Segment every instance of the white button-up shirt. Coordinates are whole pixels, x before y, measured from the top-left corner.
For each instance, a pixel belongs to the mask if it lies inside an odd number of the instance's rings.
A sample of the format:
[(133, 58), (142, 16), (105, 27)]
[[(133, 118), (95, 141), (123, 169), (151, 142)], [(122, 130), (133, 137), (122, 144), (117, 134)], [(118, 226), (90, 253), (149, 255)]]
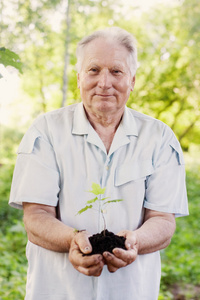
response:
[[(168, 213), (173, 213), (177, 216), (187, 215), (188, 212), (183, 155), (180, 146), (171, 129), (163, 123), (150, 117), (134, 111), (126, 107), (122, 120), (117, 130), (108, 154), (102, 141), (87, 119), (82, 102), (43, 115), (36, 119), (23, 138), (18, 150), (18, 156), (13, 178), (10, 199), (10, 205), (21, 208), (22, 202), (38, 203), (58, 207), (59, 217), (63, 223), (80, 230), (85, 229), (92, 234), (99, 232), (103, 229), (103, 221), (98, 211), (88, 210), (81, 215), (77, 215), (78, 211), (85, 206), (86, 201), (92, 199), (92, 194), (88, 193), (93, 182), (97, 183), (106, 188), (105, 196), (111, 199), (121, 199), (125, 201), (109, 204), (106, 208), (105, 214), (107, 229), (116, 233), (123, 229), (130, 230), (135, 230), (142, 224), (145, 208)], [(27, 246), (28, 270), (26, 300), (33, 300), (129, 300), (154, 300), (158, 298), (161, 268), (159, 251), (150, 254), (138, 255), (136, 261), (114, 273), (110, 273), (105, 266), (100, 277), (91, 277), (83, 275), (73, 268), (68, 258), (68, 253), (59, 253), (48, 250), (28, 242)]]

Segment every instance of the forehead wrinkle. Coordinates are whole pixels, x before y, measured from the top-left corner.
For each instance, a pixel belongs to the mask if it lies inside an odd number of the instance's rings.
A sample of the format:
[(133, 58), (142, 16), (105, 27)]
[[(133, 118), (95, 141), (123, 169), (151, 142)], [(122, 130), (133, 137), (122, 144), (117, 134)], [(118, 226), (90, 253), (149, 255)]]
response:
[[(104, 40), (103, 39), (103, 43), (101, 45), (101, 49), (99, 50), (96, 44), (97, 43), (102, 39), (96, 39), (87, 45), (84, 49), (82, 59), (82, 67), (87, 69), (91, 66), (93, 65), (99, 67), (105, 66), (109, 68), (109, 69), (118, 68), (123, 69), (123, 70), (127, 68), (130, 72), (130, 54), (127, 49), (123, 46), (117, 43), (116, 42), (114, 46), (110, 41)], [(121, 53), (121, 49), (123, 49), (123, 59), (121, 59), (122, 57)], [(111, 52), (106, 50), (108, 49), (108, 48), (114, 50)], [(105, 49), (105, 51), (104, 52), (101, 50)], [(116, 58), (114, 57), (117, 56)]]
[(111, 64), (112, 63), (106, 64), (108, 63), (101, 64), (103, 63), (98, 61), (100, 60), (96, 59), (91, 59), (88, 64), (88, 67), (94, 66), (99, 67), (108, 67), (110, 69), (117, 68), (124, 69), (124, 65), (123, 62), (122, 64), (120, 60), (116, 60), (116, 63), (115, 61)]
[(90, 58), (86, 56), (88, 58), (83, 60), (83, 69), (88, 69), (92, 67), (96, 67), (101, 69), (106, 67), (107, 68), (110, 70), (115, 69), (120, 69), (121, 71), (125, 71), (126, 69), (127, 68), (130, 72), (129, 63), (129, 57), (127, 57), (126, 61), (125, 59), (125, 63), (118, 59), (117, 58), (111, 61), (112, 60), (108, 59), (105, 61), (103, 61), (96, 57), (92, 57)]

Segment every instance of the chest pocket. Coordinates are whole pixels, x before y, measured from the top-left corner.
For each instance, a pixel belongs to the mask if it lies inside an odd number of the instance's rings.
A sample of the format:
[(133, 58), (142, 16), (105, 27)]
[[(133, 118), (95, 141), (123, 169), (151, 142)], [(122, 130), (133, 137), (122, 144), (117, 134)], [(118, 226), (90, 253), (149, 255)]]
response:
[(145, 160), (143, 161), (137, 161), (124, 164), (117, 168), (115, 174), (115, 186), (119, 186), (129, 182), (132, 181), (145, 180), (147, 176), (151, 175), (153, 173), (154, 169), (151, 160)]

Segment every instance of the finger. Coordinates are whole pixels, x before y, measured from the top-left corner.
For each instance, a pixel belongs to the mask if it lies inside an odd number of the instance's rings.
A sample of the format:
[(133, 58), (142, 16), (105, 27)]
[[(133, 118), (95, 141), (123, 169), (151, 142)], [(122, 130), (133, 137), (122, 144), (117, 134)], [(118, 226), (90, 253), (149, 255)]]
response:
[(126, 265), (131, 263), (136, 260), (137, 254), (137, 248), (135, 247), (132, 248), (134, 249), (126, 250), (125, 250), (118, 248), (113, 249), (113, 252), (116, 257), (121, 260), (125, 262), (126, 264)]
[(77, 266), (81, 266), (85, 268), (88, 268), (94, 265), (98, 265), (101, 262), (103, 262), (103, 258), (102, 255), (97, 254), (95, 255), (83, 256), (82, 252), (80, 252), (80, 249), (76, 247), (73, 247), (70, 254), (70, 259), (73, 264), (73, 265)]
[(108, 270), (111, 274), (112, 273), (116, 272), (119, 268), (115, 267), (112, 265), (107, 265)]
[(135, 249), (136, 250), (138, 246), (137, 241), (134, 239), (128, 239), (128, 237), (125, 241), (125, 246), (127, 250)]
[(109, 272), (113, 273), (117, 271), (120, 268), (125, 266), (127, 265), (123, 262), (119, 260), (110, 253), (108, 252), (104, 252), (104, 259), (106, 264), (109, 271)]
[(120, 258), (117, 257), (113, 254), (109, 252), (104, 252), (103, 255), (105, 261), (108, 266), (111, 266), (112, 264), (113, 268), (118, 268), (116, 269), (123, 267), (127, 265), (125, 261), (124, 261)]
[(103, 263), (103, 259), (102, 255), (100, 255), (96, 254), (98, 255), (93, 255), (85, 257), (82, 256), (81, 260), (80, 258), (80, 265), (81, 265), (86, 268), (89, 268), (93, 266), (96, 266)]
[(78, 266), (76, 269), (83, 274), (89, 276), (93, 276), (97, 277), (101, 275), (103, 268), (104, 264), (105, 263), (101, 262), (99, 264), (91, 266), (92, 267), (86, 268), (82, 266)]
[(137, 242), (137, 240), (135, 232), (127, 230), (123, 230), (119, 232), (118, 235), (120, 236), (124, 236), (126, 238), (125, 242), (125, 246), (127, 250), (133, 249), (134, 247), (138, 245)]

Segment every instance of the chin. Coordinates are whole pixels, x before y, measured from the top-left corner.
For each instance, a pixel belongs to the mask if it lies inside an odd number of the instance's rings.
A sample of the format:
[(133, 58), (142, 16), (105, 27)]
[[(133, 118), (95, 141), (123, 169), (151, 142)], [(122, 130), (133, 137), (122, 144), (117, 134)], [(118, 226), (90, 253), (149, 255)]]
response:
[(102, 112), (108, 113), (109, 112), (116, 112), (117, 108), (116, 110), (116, 106), (107, 103), (103, 103), (103, 104), (96, 106), (96, 110)]

